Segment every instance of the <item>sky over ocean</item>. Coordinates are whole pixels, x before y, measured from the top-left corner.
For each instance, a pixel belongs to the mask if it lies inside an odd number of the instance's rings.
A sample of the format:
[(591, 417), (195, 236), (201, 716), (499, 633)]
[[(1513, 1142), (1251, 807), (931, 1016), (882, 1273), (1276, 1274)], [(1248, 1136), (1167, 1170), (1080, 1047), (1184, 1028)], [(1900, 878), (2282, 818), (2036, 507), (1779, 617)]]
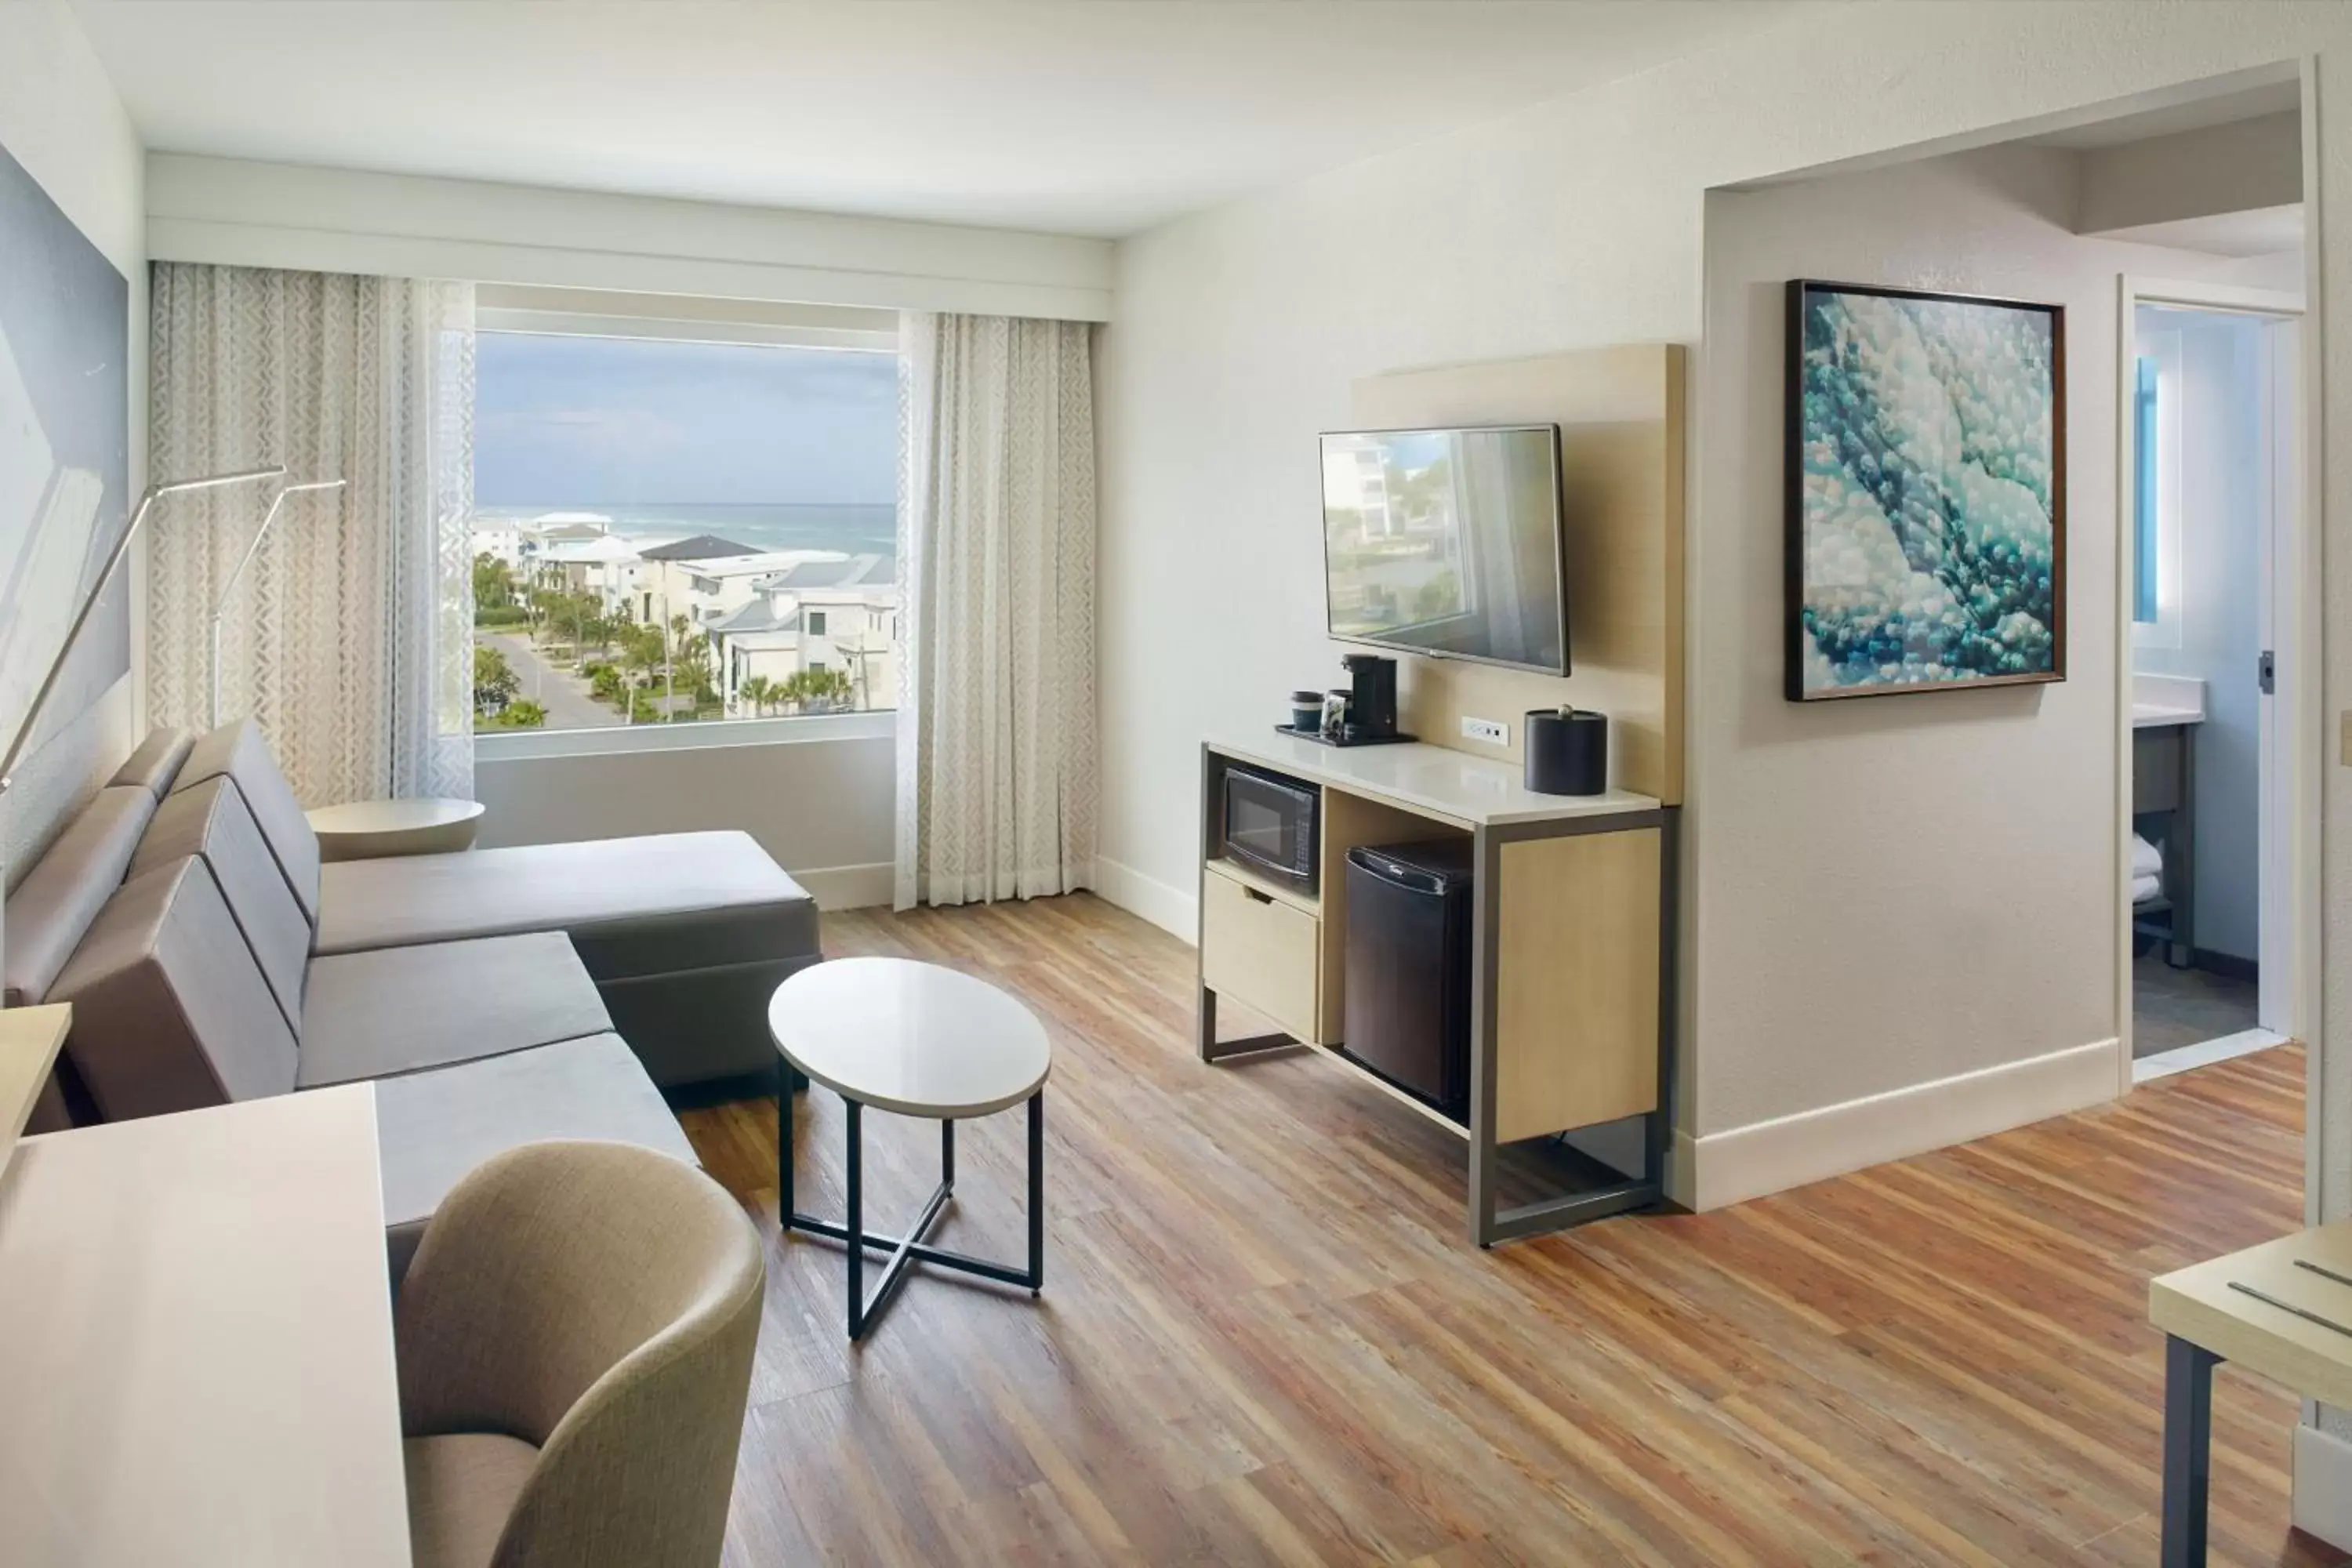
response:
[(500, 514), (558, 509), (658, 515), (669, 522), (719, 521), (686, 515), (725, 507), (774, 511), (757, 520), (740, 510), (738, 523), (774, 537), (819, 521), (812, 509), (836, 509), (826, 527), (873, 530), (872, 508), (883, 508), (884, 534), (897, 489), (898, 364), (888, 353), (484, 331), (478, 343), (475, 489), (478, 508)]

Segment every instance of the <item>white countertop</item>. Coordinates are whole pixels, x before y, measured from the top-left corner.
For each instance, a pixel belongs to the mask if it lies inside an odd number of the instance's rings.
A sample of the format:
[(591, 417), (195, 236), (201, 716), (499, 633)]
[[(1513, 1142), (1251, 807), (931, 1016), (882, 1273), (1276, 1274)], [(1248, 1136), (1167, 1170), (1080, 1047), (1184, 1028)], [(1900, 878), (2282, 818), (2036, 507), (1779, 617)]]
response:
[(1661, 805), (1654, 797), (1616, 789), (1593, 796), (1553, 795), (1527, 790), (1519, 763), (1482, 757), (1423, 742), (1334, 748), (1268, 730), (1262, 735), (1239, 738), (1227, 733), (1208, 737), (1207, 746), (1222, 754), (1256, 763), (1293, 776), (1407, 804), (1473, 826), (1499, 826), (1654, 810)]
[(359, 1084), (23, 1139), (0, 1182), (0, 1554), (14, 1568), (408, 1568), (410, 1554), (373, 1089)]
[(2200, 723), (2207, 717), (2206, 682), (2200, 679), (2135, 672), (2132, 680), (2132, 722), (2135, 729)]

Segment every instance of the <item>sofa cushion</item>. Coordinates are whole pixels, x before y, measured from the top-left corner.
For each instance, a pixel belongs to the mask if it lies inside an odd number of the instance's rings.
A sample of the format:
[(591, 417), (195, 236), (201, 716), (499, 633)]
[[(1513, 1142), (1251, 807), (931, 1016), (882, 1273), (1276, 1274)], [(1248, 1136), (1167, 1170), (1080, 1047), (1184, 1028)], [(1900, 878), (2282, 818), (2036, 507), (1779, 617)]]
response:
[(317, 838), (283, 773), (279, 770), (255, 721), (246, 719), (221, 727), (196, 740), (173, 784), (173, 793), (191, 789), (220, 775), (231, 778), (241, 794), (307, 919), (315, 927), (320, 907), (320, 850)]
[(609, 1032), (613, 1025), (597, 990), (569, 942), (562, 933), (532, 933), (320, 957), (312, 961), (301, 1027), (298, 1086), (307, 1088), (417, 1071)]
[(109, 1121), (173, 1112), (288, 1091), (295, 1086), (296, 1041), (203, 859), (191, 857), (157, 867), (126, 883), (108, 903), (50, 992), (50, 999), (75, 1005), (66, 1053)]
[(778, 960), (817, 952), (817, 913), (814, 900), (745, 832), (714, 831), (335, 863), (325, 867), (316, 952), (331, 953), (523, 931), (565, 931), (596, 981)]
[(488, 1431), (406, 1437), (403, 1442), (411, 1553), (415, 1568), (491, 1568), (502, 1531), (538, 1462), (540, 1449), (523, 1439)]
[(304, 973), (311, 934), (310, 925), (286, 882), (243, 797), (229, 777), (217, 776), (168, 795), (155, 811), (131, 864), (130, 875), (136, 878), (155, 867), (190, 856), (202, 857), (278, 1003), (289, 1028), (299, 1030), (303, 1009)]
[(604, 1140), (638, 1144), (698, 1165), (690, 1142), (627, 1046), (616, 1036), (606, 1034), (382, 1080), (375, 1087), (388, 1248), (395, 1282), (403, 1276), (427, 1220), (455, 1184), (481, 1162), (520, 1144), (553, 1138)]
[(6, 897), (5, 911), (5, 1004), (12, 1006), (42, 1002), (95, 920), (124, 879), (142, 834), (156, 807), (154, 796), (142, 788), (110, 786), (102, 789), (77, 816)]
[(197, 737), (193, 730), (161, 727), (152, 730), (109, 782), (110, 785), (129, 785), (143, 788), (159, 800), (171, 789)]

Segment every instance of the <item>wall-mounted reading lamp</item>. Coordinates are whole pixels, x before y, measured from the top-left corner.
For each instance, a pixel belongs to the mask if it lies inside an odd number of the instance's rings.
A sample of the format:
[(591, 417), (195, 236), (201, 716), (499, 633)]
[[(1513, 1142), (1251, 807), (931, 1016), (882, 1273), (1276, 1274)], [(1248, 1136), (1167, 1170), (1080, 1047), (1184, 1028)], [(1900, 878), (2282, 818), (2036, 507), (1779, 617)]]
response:
[(282, 478), (287, 471), (281, 465), (150, 485), (69, 626), (58, 654), (44, 677), (21, 723), (0, 763), (0, 794), (5, 794), (13, 781), (13, 772), (86, 624), (152, 507), (165, 496)]
[(243, 575), (268, 536), (287, 498), (297, 493), (342, 489), (347, 482), (341, 479), (290, 484), (278, 488), (256, 534), (230, 574), (210, 616), (207, 728), (217, 727), (220, 722), (223, 635), (226, 611)]

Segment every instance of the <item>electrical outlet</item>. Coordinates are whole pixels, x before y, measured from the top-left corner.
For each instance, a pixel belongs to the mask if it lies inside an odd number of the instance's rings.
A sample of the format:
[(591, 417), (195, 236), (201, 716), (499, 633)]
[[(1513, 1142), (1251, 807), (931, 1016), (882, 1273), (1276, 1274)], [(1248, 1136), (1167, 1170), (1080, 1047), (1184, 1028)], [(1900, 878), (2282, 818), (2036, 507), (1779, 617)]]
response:
[(1509, 734), (1507, 724), (1465, 716), (1461, 721), (1461, 733), (1465, 738), (1488, 743), (1500, 747), (1508, 747)]

